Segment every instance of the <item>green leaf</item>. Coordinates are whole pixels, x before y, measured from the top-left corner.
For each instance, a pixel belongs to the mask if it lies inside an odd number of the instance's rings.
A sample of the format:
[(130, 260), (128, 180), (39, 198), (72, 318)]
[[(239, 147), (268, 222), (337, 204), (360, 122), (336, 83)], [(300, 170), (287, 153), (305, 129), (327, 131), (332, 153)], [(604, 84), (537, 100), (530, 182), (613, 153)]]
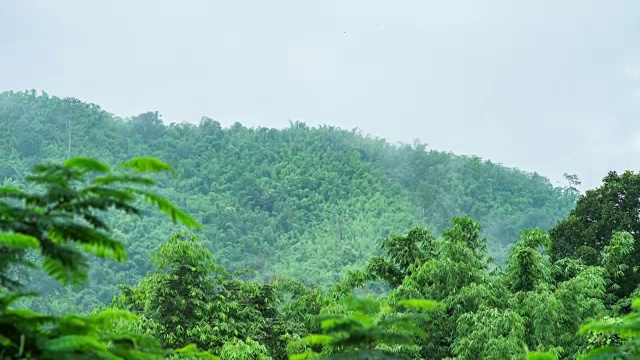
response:
[(143, 185), (153, 185), (156, 183), (151, 179), (147, 178), (138, 176), (125, 174), (126, 175), (111, 175), (96, 177), (93, 180), (93, 182), (98, 184), (107, 185), (115, 183), (135, 183)]
[(618, 359), (622, 359), (626, 358), (630, 359), (633, 357), (625, 357), (625, 353), (614, 347), (610, 346), (604, 346), (606, 347), (601, 347), (590, 351), (585, 355), (579, 358), (581, 360), (603, 360)]
[(289, 359), (292, 360), (298, 360), (313, 359), (318, 358), (319, 354), (315, 352), (309, 350), (299, 354), (295, 354), (290, 356)]
[(135, 189), (130, 189), (134, 192), (139, 194), (143, 196), (147, 202), (149, 202), (154, 205), (160, 210), (171, 217), (171, 218), (174, 223), (178, 221), (188, 227), (193, 228), (202, 228), (202, 225), (190, 216), (171, 203), (166, 199), (155, 194), (143, 190)]
[(219, 360), (219, 357), (213, 355), (208, 352), (204, 351), (200, 351), (195, 344), (190, 344), (186, 346), (175, 350), (174, 351), (175, 354), (181, 357), (189, 358), (194, 357), (213, 360)]
[(4, 187), (0, 187), (0, 196), (3, 197), (11, 197), (14, 195), (20, 195), (25, 194), (20, 189), (14, 188)]
[(88, 266), (86, 261), (78, 261), (74, 264), (75, 268), (71, 268), (67, 265), (62, 263), (59, 259), (51, 258), (44, 258), (42, 265), (42, 269), (51, 276), (64, 285), (75, 284), (80, 284), (84, 282), (89, 278), (87, 272)]
[(81, 349), (85, 351), (90, 349), (98, 352), (93, 355), (98, 355), (103, 359), (121, 360), (121, 357), (114, 355), (109, 352), (109, 347), (105, 344), (101, 343), (96, 339), (92, 337), (84, 335), (67, 335), (47, 341), (44, 345), (46, 351), (57, 353), (74, 353)]
[(79, 157), (77, 158), (72, 158), (65, 161), (64, 166), (68, 168), (76, 168), (81, 169), (87, 171), (92, 171), (104, 173), (108, 173), (110, 170), (110, 166), (91, 158), (87, 158)]
[(559, 358), (553, 354), (551, 353), (531, 352), (527, 354), (527, 360), (556, 360)]
[(51, 238), (60, 242), (64, 242), (71, 241), (81, 243), (85, 250), (104, 258), (112, 258), (118, 261), (127, 260), (127, 255), (122, 244), (118, 241), (88, 227), (73, 223), (58, 225), (53, 225), (48, 233)]
[(115, 242), (108, 246), (104, 243), (90, 243), (82, 245), (83, 249), (99, 257), (104, 258), (111, 258), (119, 262), (127, 260), (127, 254), (121, 244)]
[(32, 236), (21, 234), (9, 232), (2, 232), (0, 235), (0, 244), (15, 248), (37, 248), (41, 245), (38, 239)]
[(119, 321), (126, 322), (130, 322), (138, 320), (138, 316), (128, 311), (116, 309), (111, 309), (92, 316), (88, 319), (90, 320), (98, 325), (107, 325), (113, 322)]
[(329, 344), (333, 342), (334, 338), (328, 335), (317, 334), (313, 334), (305, 337), (303, 339), (305, 342), (311, 345), (325, 345)]
[(127, 168), (139, 172), (161, 172), (165, 171), (174, 172), (171, 166), (155, 158), (149, 157), (137, 157), (128, 161), (117, 166), (117, 168)]

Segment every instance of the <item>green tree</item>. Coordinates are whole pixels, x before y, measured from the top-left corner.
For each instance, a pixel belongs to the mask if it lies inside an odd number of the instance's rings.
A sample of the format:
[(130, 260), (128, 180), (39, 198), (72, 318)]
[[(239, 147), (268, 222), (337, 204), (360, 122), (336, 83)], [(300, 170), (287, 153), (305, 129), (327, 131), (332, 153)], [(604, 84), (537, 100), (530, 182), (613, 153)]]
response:
[[(610, 172), (603, 180), (603, 185), (599, 188), (587, 191), (585, 195), (581, 196), (568, 218), (559, 222), (550, 232), (552, 243), (551, 252), (553, 261), (568, 257), (580, 258), (588, 264), (593, 265), (600, 264), (605, 250), (615, 232), (624, 231), (634, 235), (634, 251), (636, 255), (640, 250), (640, 220), (638, 216), (640, 212), (640, 175), (628, 171), (621, 174)], [(629, 295), (636, 287), (640, 281), (640, 274), (634, 270), (640, 265), (640, 258), (636, 256), (619, 260), (628, 260), (624, 269), (618, 269), (615, 273), (622, 272), (616, 276), (616, 287), (612, 290), (616, 297), (623, 298)]]
[(248, 337), (245, 341), (234, 338), (224, 344), (220, 352), (220, 356), (221, 360), (272, 360), (271, 355), (270, 357), (266, 347)]
[[(489, 254), (502, 265), (520, 229), (532, 227), (550, 228), (574, 206), (575, 196), (554, 186), (541, 176), (512, 169), (473, 156), (460, 156), (431, 149), (420, 143), (398, 145), (357, 132), (326, 126), (311, 127), (301, 123), (292, 123), (286, 129), (250, 128), (237, 124), (224, 129), (218, 122), (205, 118), (197, 124), (163, 122), (158, 112), (148, 112), (129, 118), (119, 118), (94, 104), (27, 91), (0, 93), (0, 180), (23, 188), (31, 185), (20, 181), (33, 164), (48, 161), (61, 161), (67, 157), (69, 141), (68, 123), (72, 123), (72, 154), (96, 158), (115, 164), (137, 156), (148, 155), (163, 159), (175, 169), (175, 177), (157, 176), (156, 192), (186, 211), (205, 226), (198, 236), (216, 256), (216, 261), (230, 272), (246, 268), (252, 280), (263, 282), (277, 275), (300, 279), (307, 286), (329, 289), (351, 268), (361, 268), (372, 256), (383, 255), (376, 241), (418, 227), (427, 227), (439, 234), (448, 227), (452, 217), (468, 215), (482, 223)], [(107, 216), (116, 236), (126, 248), (129, 259), (125, 264), (92, 259), (89, 277), (96, 280), (74, 291), (34, 275), (29, 282), (31, 288), (42, 291), (45, 296), (30, 303), (31, 309), (63, 312), (67, 310), (89, 311), (97, 306), (108, 304), (116, 293), (115, 284), (133, 285), (154, 269), (148, 260), (151, 252), (179, 228), (150, 211), (138, 222), (118, 212)], [(383, 287), (376, 282), (376, 291), (381, 294)]]
[(251, 283), (245, 283), (235, 278), (214, 260), (213, 256), (196, 235), (183, 232), (175, 234), (152, 255), (152, 262), (156, 268), (154, 272), (134, 286), (124, 286), (122, 292), (114, 301), (114, 307), (128, 310), (140, 316), (140, 320), (135, 328), (157, 338), (163, 347), (170, 349), (180, 348), (192, 343), (203, 349), (219, 353), (228, 341), (244, 340), (248, 338), (263, 339), (267, 337), (264, 330), (265, 322), (259, 306), (266, 299), (260, 298), (266, 294)]
[(476, 312), (463, 314), (457, 321), (457, 336), (452, 345), (452, 351), (455, 360), (469, 359), (510, 359), (514, 360), (521, 359), (526, 352), (525, 333), (526, 322), (518, 313), (510, 309), (502, 309), (483, 307)]
[(338, 309), (325, 309), (332, 313), (319, 317), (323, 333), (309, 335), (299, 341), (292, 342), (291, 347), (300, 347), (300, 342), (312, 346), (321, 346), (321, 352), (310, 350), (291, 356), (292, 360), (309, 358), (336, 359), (409, 359), (407, 352), (415, 355), (417, 350), (414, 344), (414, 337), (426, 339), (428, 335), (420, 327), (416, 326), (415, 320), (425, 320), (429, 318), (425, 311), (436, 309), (441, 305), (433, 301), (423, 300), (405, 300), (397, 302), (397, 307), (403, 307), (415, 310), (411, 313), (406, 313), (395, 310), (390, 306), (383, 306), (376, 300), (372, 298), (358, 298), (350, 296), (340, 300)]
[[(427, 229), (413, 229), (405, 236), (391, 236), (382, 243), (385, 257), (373, 257), (366, 270), (391, 285), (391, 291), (385, 299), (386, 304), (393, 305), (403, 299), (432, 299), (443, 304), (443, 308), (436, 309), (431, 314), (431, 320), (427, 322), (419, 321), (418, 325), (429, 334), (428, 340), (416, 339), (419, 350), (418, 356), (423, 359), (442, 358), (452, 355), (451, 348), (452, 342), (455, 338), (457, 320), (462, 314), (476, 310), (482, 301), (492, 302), (493, 285), (487, 272), (486, 239), (481, 236), (481, 226), (469, 216), (452, 218), (450, 227), (444, 230), (440, 239), (436, 239)], [(506, 289), (498, 290), (496, 294), (504, 293)]]

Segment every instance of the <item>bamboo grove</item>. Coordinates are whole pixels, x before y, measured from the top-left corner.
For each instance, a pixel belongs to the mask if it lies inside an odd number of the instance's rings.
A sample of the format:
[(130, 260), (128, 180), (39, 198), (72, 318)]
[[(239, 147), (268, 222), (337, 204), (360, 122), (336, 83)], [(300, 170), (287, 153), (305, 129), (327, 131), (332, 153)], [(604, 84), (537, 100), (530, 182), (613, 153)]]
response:
[(0, 94), (0, 147), (5, 155), (0, 162), (0, 357), (10, 359), (175, 359), (179, 358), (260, 359), (630, 359), (638, 357), (638, 242), (640, 234), (640, 176), (631, 172), (605, 174), (602, 185), (579, 196), (569, 175), (569, 186), (555, 188), (544, 178), (473, 158), (427, 150), (425, 144), (393, 145), (352, 132), (297, 123), (284, 130), (248, 129), (238, 124), (223, 130), (215, 120), (203, 119), (199, 125), (163, 125), (156, 112), (121, 120), (88, 103), (27, 92)]

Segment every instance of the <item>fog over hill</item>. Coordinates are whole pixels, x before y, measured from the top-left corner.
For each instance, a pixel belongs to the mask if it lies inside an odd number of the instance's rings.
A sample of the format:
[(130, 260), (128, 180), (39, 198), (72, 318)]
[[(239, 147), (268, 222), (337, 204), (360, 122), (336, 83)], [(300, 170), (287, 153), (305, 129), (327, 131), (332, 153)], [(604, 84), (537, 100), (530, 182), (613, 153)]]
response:
[[(135, 156), (153, 156), (166, 161), (176, 169), (176, 178), (161, 178), (159, 191), (205, 224), (203, 239), (221, 263), (231, 269), (249, 269), (256, 277), (267, 278), (275, 274), (285, 274), (323, 285), (334, 283), (347, 268), (362, 265), (371, 256), (378, 253), (380, 240), (393, 233), (401, 233), (417, 225), (426, 225), (438, 232), (449, 226), (452, 216), (470, 215), (482, 224), (491, 255), (500, 263), (504, 261), (509, 247), (518, 237), (519, 230), (531, 227), (550, 228), (574, 206), (576, 192), (566, 187), (554, 187), (544, 177), (504, 167), (482, 159), (432, 150), (422, 144), (393, 145), (384, 140), (328, 126), (313, 127), (297, 122), (284, 129), (248, 128), (238, 123), (226, 128), (216, 121), (205, 117), (197, 126), (187, 123), (164, 125), (158, 113), (148, 112), (126, 119), (116, 118), (98, 106), (72, 99), (64, 99), (34, 92), (5, 92), (0, 95), (0, 150), (5, 155), (0, 161), (0, 176), (6, 184), (19, 184), (32, 165), (47, 161), (61, 161), (70, 156), (94, 157), (112, 165)], [(100, 270), (104, 284), (127, 283), (148, 271), (147, 254), (174, 229), (158, 215), (151, 215), (135, 226), (129, 220), (118, 222), (115, 228), (128, 245), (132, 261), (125, 265), (131, 279), (122, 278), (121, 267), (108, 263)], [(106, 302), (113, 293), (109, 290), (98, 297)]]
[(640, 55), (635, 44), (640, 35), (637, 25), (640, 3), (633, 0), (610, 2), (590, 0), (512, 2), (507, 0), (434, 2), (410, 0), (398, 4), (381, 1), (327, 1), (316, 3), (282, 0), (271, 3), (197, 0), (180, 3), (169, 1), (112, 1), (97, 3), (75, 0), (52, 2), (32, 0), (6, 0), (0, 6), (1, 57), (0, 62), (0, 90), (42, 89), (57, 95), (74, 97), (97, 103), (122, 117), (157, 109), (168, 121), (197, 123), (204, 114), (228, 126), (237, 121), (245, 125), (285, 128), (290, 120), (314, 125), (329, 124), (348, 129), (357, 128), (392, 141), (410, 142), (417, 138), (437, 149), (478, 156), (543, 175), (562, 185), (562, 173), (577, 174), (583, 182), (582, 190), (598, 186), (606, 171), (638, 168)]

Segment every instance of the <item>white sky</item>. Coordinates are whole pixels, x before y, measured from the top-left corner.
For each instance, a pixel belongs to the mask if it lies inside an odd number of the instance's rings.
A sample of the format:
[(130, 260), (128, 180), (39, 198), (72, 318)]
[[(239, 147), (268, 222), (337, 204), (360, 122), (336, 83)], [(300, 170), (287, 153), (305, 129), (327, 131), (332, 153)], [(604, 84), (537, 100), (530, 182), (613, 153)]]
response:
[(353, 128), (394, 141), (410, 142), (417, 137), (436, 149), (476, 155), (547, 176), (555, 182), (566, 172), (578, 174), (585, 187), (596, 187), (609, 170), (639, 170), (640, 145), (640, 1), (552, 0), (490, 0), (404, 1), (346, 0), (162, 1), (0, 0), (0, 90), (43, 90), (55, 96), (71, 96), (97, 104), (119, 116), (132, 116), (145, 111), (160, 111), (165, 122), (197, 122), (205, 115), (228, 125), (237, 120), (247, 126), (285, 127), (289, 120)]

